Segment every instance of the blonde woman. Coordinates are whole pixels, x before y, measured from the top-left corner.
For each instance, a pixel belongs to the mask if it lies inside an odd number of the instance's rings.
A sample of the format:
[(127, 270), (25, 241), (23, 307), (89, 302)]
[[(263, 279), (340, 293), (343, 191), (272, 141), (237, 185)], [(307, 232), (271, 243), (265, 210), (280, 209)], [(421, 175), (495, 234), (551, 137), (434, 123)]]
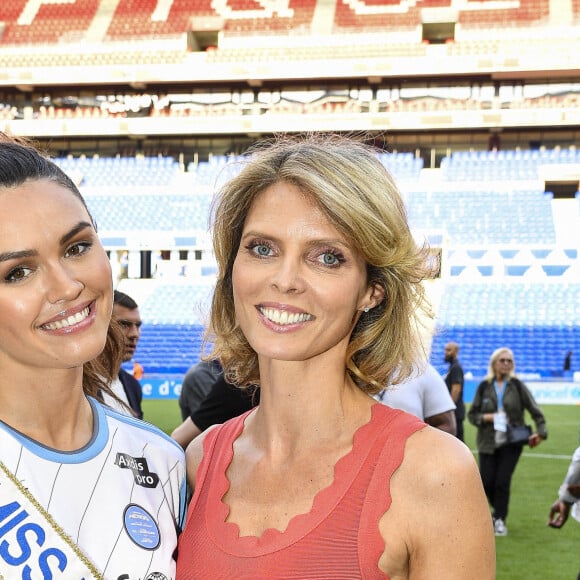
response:
[(261, 396), (259, 407), (201, 434), (187, 447), (188, 479), (194, 490), (186, 526), (179, 545), (177, 580), (216, 578), (362, 578), (479, 580), (495, 578), (495, 559), (491, 520), (473, 456), (461, 442), (407, 413), (387, 407), (372, 398), (386, 384), (404, 382), (420, 352), (414, 318), (423, 303), (422, 282), (427, 257), (413, 239), (406, 218), (404, 204), (393, 181), (372, 150), (352, 140), (331, 136), (311, 136), (280, 141), (252, 152), (240, 173), (225, 185), (217, 199), (213, 235), (219, 273), (211, 314), (214, 355), (223, 364), (228, 381), (238, 385), (260, 384)]
[[(515, 373), (515, 361), (513, 352), (508, 347), (500, 347), (491, 356), (487, 375), (477, 388), (468, 415), (469, 421), (477, 427), (477, 443), (480, 471), (485, 491), (493, 512), (495, 536), (507, 536), (507, 520), (512, 477), (525, 444), (534, 447), (547, 438), (545, 418), (532, 394), (523, 382), (518, 379)], [(508, 431), (510, 427), (524, 426), (526, 409), (535, 422), (536, 430), (524, 441), (514, 443), (508, 442)]]

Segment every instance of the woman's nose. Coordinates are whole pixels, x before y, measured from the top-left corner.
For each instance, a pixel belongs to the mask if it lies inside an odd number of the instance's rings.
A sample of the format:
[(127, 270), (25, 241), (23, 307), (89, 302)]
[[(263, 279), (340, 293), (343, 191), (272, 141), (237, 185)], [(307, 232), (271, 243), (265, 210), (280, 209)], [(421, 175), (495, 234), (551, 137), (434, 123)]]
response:
[(272, 285), (282, 293), (301, 292), (304, 288), (303, 267), (298, 259), (285, 258), (277, 262), (272, 278)]
[(61, 264), (50, 266), (47, 272), (47, 292), (48, 300), (52, 303), (57, 303), (63, 301), (75, 300), (86, 286), (78, 277), (74, 269), (69, 269)]

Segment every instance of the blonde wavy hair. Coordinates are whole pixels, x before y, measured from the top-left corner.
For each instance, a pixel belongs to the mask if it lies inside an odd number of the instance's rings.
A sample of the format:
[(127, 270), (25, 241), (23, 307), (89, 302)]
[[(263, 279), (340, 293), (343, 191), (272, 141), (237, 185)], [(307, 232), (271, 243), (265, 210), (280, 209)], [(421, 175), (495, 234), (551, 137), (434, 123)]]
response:
[(359, 388), (373, 395), (387, 384), (398, 384), (411, 374), (414, 362), (424, 356), (418, 329), (421, 313), (430, 315), (422, 282), (430, 273), (427, 247), (418, 245), (411, 234), (403, 200), (391, 176), (379, 160), (376, 150), (354, 139), (335, 135), (308, 134), (298, 137), (279, 137), (251, 148), (238, 174), (225, 183), (217, 193), (212, 206), (214, 250), (218, 266), (218, 276), (212, 301), (207, 341), (213, 343), (211, 357), (219, 359), (229, 381), (240, 386), (259, 384), (258, 357), (237, 324), (232, 285), (232, 272), (246, 217), (257, 195), (277, 182), (286, 182), (297, 187), (316, 204), (367, 262), (367, 284), (382, 286), (385, 292), (383, 301), (367, 313), (362, 313), (351, 335), (344, 366)]

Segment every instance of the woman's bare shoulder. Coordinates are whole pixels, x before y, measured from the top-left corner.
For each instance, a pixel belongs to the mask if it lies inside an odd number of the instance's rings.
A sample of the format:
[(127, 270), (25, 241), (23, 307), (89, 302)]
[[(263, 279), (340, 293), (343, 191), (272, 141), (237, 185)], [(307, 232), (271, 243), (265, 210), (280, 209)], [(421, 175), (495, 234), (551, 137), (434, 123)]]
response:
[(383, 555), (382, 568), (394, 577), (406, 577), (404, 571), (410, 568), (416, 571), (415, 578), (443, 577), (455, 580), (494, 579), (495, 563), (494, 537), (492, 531), (491, 518), (476, 462), (472, 452), (465, 444), (453, 436), (432, 427), (426, 427), (414, 433), (407, 441), (403, 462), (391, 480), (392, 504), (382, 519), (380, 529), (384, 539), (392, 544)]
[(437, 519), (443, 514), (448, 517), (457, 510), (468, 508), (471, 503), (481, 508), (485, 501), (481, 479), (474, 455), (466, 445), (455, 437), (432, 427), (426, 427), (414, 433), (407, 441), (403, 462), (391, 480), (391, 489), (394, 501), (412, 510), (411, 518), (417, 516), (416, 524), (424, 523), (426, 514)]
[(446, 474), (459, 474), (464, 470), (478, 473), (474, 455), (467, 445), (455, 437), (436, 428), (427, 426), (410, 436), (406, 445), (404, 461), (417, 467), (424, 466), (423, 471), (428, 467), (430, 472)]

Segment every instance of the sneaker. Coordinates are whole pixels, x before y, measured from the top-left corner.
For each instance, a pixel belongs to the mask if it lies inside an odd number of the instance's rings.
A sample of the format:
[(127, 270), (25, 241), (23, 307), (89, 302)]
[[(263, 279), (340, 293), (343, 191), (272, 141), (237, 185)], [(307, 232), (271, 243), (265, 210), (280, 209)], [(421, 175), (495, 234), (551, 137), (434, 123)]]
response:
[(504, 521), (500, 518), (494, 520), (494, 528), (495, 536), (506, 536), (508, 532), (507, 533), (507, 528)]

